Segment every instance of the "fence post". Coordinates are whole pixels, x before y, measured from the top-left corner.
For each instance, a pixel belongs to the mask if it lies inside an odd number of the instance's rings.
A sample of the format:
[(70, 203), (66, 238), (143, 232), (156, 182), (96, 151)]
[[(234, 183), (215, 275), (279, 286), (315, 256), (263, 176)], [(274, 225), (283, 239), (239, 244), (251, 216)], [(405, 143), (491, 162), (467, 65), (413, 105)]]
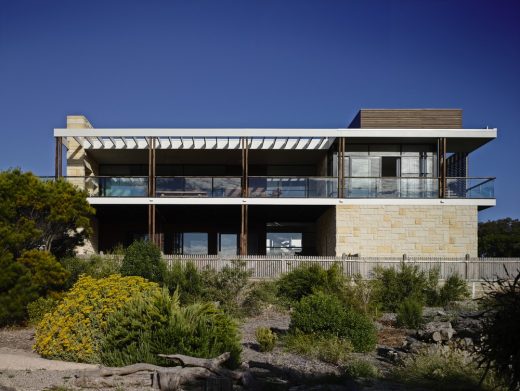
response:
[(466, 254), (465, 257), (465, 278), (467, 282), (469, 279), (469, 264), (470, 258), (469, 254)]

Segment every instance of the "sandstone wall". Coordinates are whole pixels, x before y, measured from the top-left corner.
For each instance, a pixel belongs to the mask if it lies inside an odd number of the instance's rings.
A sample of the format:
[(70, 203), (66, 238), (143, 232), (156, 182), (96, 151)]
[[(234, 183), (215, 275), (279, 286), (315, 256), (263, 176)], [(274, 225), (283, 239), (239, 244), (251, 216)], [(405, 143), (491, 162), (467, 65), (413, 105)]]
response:
[(336, 255), (349, 254), (363, 256), (401, 256), (405, 254), (409, 256), (428, 256), (451, 257), (468, 255), (477, 257), (477, 240), (478, 218), (477, 206), (400, 206), (378, 205), (342, 205), (336, 207)]

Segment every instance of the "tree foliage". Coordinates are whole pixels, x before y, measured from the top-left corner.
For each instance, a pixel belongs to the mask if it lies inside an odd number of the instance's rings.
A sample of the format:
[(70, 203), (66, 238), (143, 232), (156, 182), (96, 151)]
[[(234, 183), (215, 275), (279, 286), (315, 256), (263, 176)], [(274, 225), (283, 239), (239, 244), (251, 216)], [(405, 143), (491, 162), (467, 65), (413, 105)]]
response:
[(0, 326), (24, 321), (27, 316), (27, 312), (26, 308), (29, 303), (54, 291), (60, 290), (63, 286), (69, 275), (69, 274), (54, 257), (50, 252), (35, 250), (29, 250), (15, 260), (10, 253), (4, 252), (0, 257), (0, 298)]
[(493, 221), (490, 221), (479, 223), (478, 232), (478, 248), (479, 256), (492, 257), (520, 257), (520, 220), (516, 219), (506, 218)]
[(24, 250), (37, 249), (45, 249), (59, 258), (67, 254), (71, 254), (76, 246), (81, 245), (91, 232), (90, 217), (94, 214), (94, 210), (88, 203), (86, 199), (86, 193), (77, 189), (70, 183), (62, 179), (55, 181), (43, 181), (31, 173), (23, 173), (18, 169), (12, 169), (0, 173), (0, 250), (10, 252), (14, 258), (19, 257)]
[(505, 380), (511, 390), (520, 390), (520, 340), (518, 333), (520, 322), (520, 270), (516, 277), (510, 276), (504, 279), (500, 279), (494, 282), (488, 282), (485, 290), (486, 294), (480, 301), (486, 309), (481, 315), (482, 325), (482, 334), (478, 344), (481, 357), (480, 365), (486, 368), (486, 374), (490, 368)]

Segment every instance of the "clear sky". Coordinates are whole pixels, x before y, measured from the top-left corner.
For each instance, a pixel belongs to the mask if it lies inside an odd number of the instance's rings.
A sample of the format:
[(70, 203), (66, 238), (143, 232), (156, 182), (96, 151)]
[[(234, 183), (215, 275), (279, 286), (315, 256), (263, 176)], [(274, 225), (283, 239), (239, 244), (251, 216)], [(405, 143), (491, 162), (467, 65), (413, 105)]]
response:
[(0, 169), (19, 167), (43, 175), (52, 175), (54, 162), (53, 127), (64, 127), (66, 114), (85, 114), (96, 127), (341, 127), (348, 124), (359, 108), (463, 108), (465, 127), (498, 127), (499, 138), (470, 156), (470, 176), (496, 176), (497, 207), (481, 212), (480, 220), (511, 216), (520, 219), (520, 118), (520, 1), (436, 0), (376, 1), (234, 0), (137, 1), (93, 0), (0, 0)]

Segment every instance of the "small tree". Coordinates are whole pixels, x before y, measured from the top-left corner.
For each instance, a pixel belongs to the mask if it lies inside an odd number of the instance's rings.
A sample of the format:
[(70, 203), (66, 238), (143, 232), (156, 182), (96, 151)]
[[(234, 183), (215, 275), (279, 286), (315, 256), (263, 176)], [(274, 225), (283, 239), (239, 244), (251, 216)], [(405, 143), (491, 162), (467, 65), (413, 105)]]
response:
[(520, 340), (518, 333), (520, 322), (520, 271), (514, 279), (508, 274), (507, 278), (492, 282), (486, 282), (486, 295), (480, 300), (486, 309), (481, 316), (482, 324), (481, 337), (478, 344), (480, 354), (480, 365), (486, 369), (484, 378), (490, 369), (496, 370), (498, 375), (502, 376), (512, 390), (520, 390)]
[(55, 181), (43, 181), (29, 172), (23, 173), (18, 169), (0, 172), (0, 250), (9, 251), (15, 259), (20, 256), (23, 251), (33, 249), (44, 249), (51, 252), (59, 258), (63, 256), (72, 254), (75, 247), (83, 244), (85, 239), (91, 234), (90, 218), (95, 212), (86, 199), (87, 194), (77, 189), (70, 183), (62, 179)]
[(0, 326), (13, 323), (18, 323), (24, 321), (27, 316), (26, 306), (31, 302), (50, 293), (61, 289), (68, 278), (69, 274), (54, 257), (53, 255), (46, 251), (30, 250), (22, 254), (18, 259), (14, 260), (11, 254), (7, 252), (0, 254), (0, 295)]
[(165, 279), (166, 269), (160, 250), (156, 245), (149, 241), (139, 240), (131, 244), (126, 251), (121, 268), (121, 274), (125, 276), (140, 276), (151, 281), (163, 283)]

